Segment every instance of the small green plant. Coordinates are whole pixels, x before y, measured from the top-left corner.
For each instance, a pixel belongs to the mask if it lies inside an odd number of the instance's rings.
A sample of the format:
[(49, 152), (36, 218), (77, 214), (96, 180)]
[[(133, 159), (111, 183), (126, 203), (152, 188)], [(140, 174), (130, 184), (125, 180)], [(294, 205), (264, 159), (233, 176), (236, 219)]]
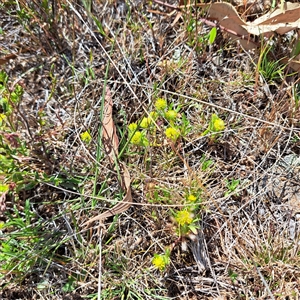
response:
[(205, 155), (202, 155), (201, 160), (200, 158), (201, 166), (202, 171), (206, 171), (210, 169), (209, 168), (213, 165), (213, 161), (211, 159), (207, 159)]
[(238, 274), (233, 271), (233, 270), (229, 268), (228, 273), (229, 276), (233, 283), (237, 283), (236, 282), (238, 275)]
[(283, 80), (284, 76), (283, 72), (286, 66), (281, 63), (283, 62), (281, 62), (284, 58), (277, 60), (271, 60), (269, 56), (269, 54), (273, 47), (267, 46), (263, 49), (259, 62), (259, 66), (258, 64), (260, 74), (261, 74), (268, 83), (273, 84), (278, 80)]
[[(184, 203), (186, 204), (186, 208), (179, 210), (175, 211), (171, 210), (171, 213), (176, 226), (176, 230), (179, 238), (183, 238), (190, 233), (197, 234), (198, 224), (199, 219), (195, 217), (196, 214), (199, 209), (199, 204), (200, 206), (201, 201), (200, 197), (196, 194), (188, 193), (185, 197)], [(161, 271), (164, 271), (167, 266), (169, 265), (170, 261), (170, 254), (171, 252), (169, 247), (164, 254), (155, 254), (152, 260), (152, 264)]]
[(154, 256), (152, 260), (152, 263), (155, 267), (161, 271), (164, 271), (166, 267), (170, 264), (170, 251), (171, 250), (167, 249), (164, 254), (154, 254)]
[(49, 259), (52, 259), (55, 255), (55, 250), (59, 246), (54, 241), (56, 238), (54, 233), (47, 233), (42, 223), (35, 221), (36, 217), (36, 213), (32, 211), (29, 200), (26, 200), (23, 212), (20, 212), (15, 206), (12, 212), (7, 212), (6, 214), (8, 221), (1, 224), (2, 237), (0, 243), (0, 279), (11, 273), (14, 274), (15, 279), (20, 279), (27, 274), (42, 265), (46, 267), (49, 263)]
[(292, 89), (292, 92), (295, 103), (295, 110), (298, 110), (300, 101), (300, 84), (298, 83), (299, 84), (295, 84)]
[(201, 202), (201, 198), (200, 197), (201, 191), (197, 193), (188, 193), (186, 194), (184, 203), (186, 206), (184, 209), (173, 212), (174, 217), (176, 225), (177, 225), (177, 232), (179, 236), (180, 237), (181, 237), (185, 236), (191, 232), (195, 235), (197, 233), (198, 225), (199, 218), (195, 217), (197, 214), (199, 210)]
[(204, 53), (206, 48), (208, 45), (212, 45), (215, 41), (217, 34), (217, 29), (218, 28), (214, 27), (210, 30), (208, 34), (199, 34), (200, 31), (202, 27), (203, 26), (201, 21), (197, 19), (197, 14), (195, 18), (194, 16), (195, 15), (188, 12), (186, 14), (187, 18), (186, 19), (186, 30), (188, 38), (187, 45), (191, 46), (189, 47), (194, 47), (195, 51), (199, 54)]
[(19, 139), (20, 134), (15, 129), (17, 121), (16, 106), (20, 103), (23, 94), (23, 90), (21, 86), (17, 85), (11, 91), (8, 85), (8, 76), (3, 70), (0, 73), (0, 149), (0, 175), (4, 178), (3, 182), (13, 187), (16, 192), (18, 192), (23, 189), (27, 190), (31, 188), (35, 185), (35, 172), (25, 165), (25, 163), (29, 154), (29, 150), (26, 144)]
[[(232, 193), (234, 193), (240, 183), (240, 179), (236, 179), (228, 180), (226, 178), (226, 186), (228, 190), (229, 191), (225, 192), (225, 196), (227, 196)], [(238, 196), (239, 194), (238, 193), (234, 194), (234, 195)]]
[(149, 203), (159, 203), (164, 204), (162, 203), (170, 204), (172, 203), (171, 198), (171, 191), (168, 189), (159, 185), (149, 184), (149, 190), (146, 196)]
[[(176, 109), (173, 108), (173, 104), (168, 105), (167, 101), (162, 98), (158, 98), (153, 105), (155, 110), (150, 112), (147, 117), (143, 117), (139, 122), (128, 124), (128, 133), (129, 139), (131, 144), (143, 147), (152, 146), (156, 146), (160, 145), (156, 143), (157, 139), (162, 139), (166, 138), (172, 142), (176, 142), (179, 138), (185, 136), (190, 131), (191, 127), (189, 122), (183, 113), (179, 114), (180, 106)], [(160, 134), (164, 132), (164, 137)]]
[(208, 134), (211, 134), (212, 139), (214, 139), (217, 137), (217, 133), (224, 130), (225, 128), (225, 122), (215, 114), (212, 114), (211, 119), (209, 123), (209, 124), (208, 128), (204, 131), (202, 135), (204, 136)]
[[(63, 35), (60, 29), (60, 24), (63, 19), (56, 8), (56, 5), (52, 5), (52, 4), (49, 0), (45, 0), (32, 3), (29, 1), (21, 1), (15, 4), (16, 8), (17, 18), (19, 22), (23, 27), (30, 35), (32, 39), (36, 42), (46, 51), (53, 51), (54, 47), (58, 49), (63, 49)], [(68, 10), (68, 6), (62, 3), (60, 9), (66, 11)], [(8, 2), (15, 3), (10, 1)]]
[(68, 280), (66, 284), (62, 287), (62, 290), (67, 293), (69, 292), (73, 292), (71, 291), (75, 290), (76, 286), (76, 278), (73, 276), (68, 276)]
[(293, 143), (298, 143), (296, 142), (300, 141), (300, 137), (299, 136), (295, 134), (291, 140)]

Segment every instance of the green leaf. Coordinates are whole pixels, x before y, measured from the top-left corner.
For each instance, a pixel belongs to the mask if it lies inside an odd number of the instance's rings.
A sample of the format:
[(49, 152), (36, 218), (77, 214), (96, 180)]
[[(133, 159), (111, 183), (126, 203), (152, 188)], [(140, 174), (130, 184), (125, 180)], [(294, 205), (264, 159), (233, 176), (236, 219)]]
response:
[(213, 44), (216, 38), (217, 33), (217, 29), (218, 28), (214, 27), (210, 30), (209, 35), (209, 43), (212, 44)]
[(197, 234), (197, 226), (191, 225), (189, 225), (189, 229), (191, 230), (193, 234)]
[(92, 17), (93, 19), (96, 24), (96, 25), (98, 28), (99, 33), (105, 37), (107, 37), (107, 36), (103, 28), (102, 24), (98, 19), (93, 16)]
[(2, 193), (8, 191), (9, 187), (8, 185), (4, 184), (0, 184), (0, 193)]
[(0, 83), (1, 85), (5, 86), (8, 80), (8, 76), (3, 70), (1, 71), (0, 72)]
[(298, 41), (295, 45), (292, 52), (292, 56), (296, 56), (300, 54), (300, 41)]
[(68, 277), (68, 281), (62, 288), (62, 290), (65, 292), (71, 292), (76, 288), (75, 285), (75, 281), (76, 281), (74, 277), (70, 276)]

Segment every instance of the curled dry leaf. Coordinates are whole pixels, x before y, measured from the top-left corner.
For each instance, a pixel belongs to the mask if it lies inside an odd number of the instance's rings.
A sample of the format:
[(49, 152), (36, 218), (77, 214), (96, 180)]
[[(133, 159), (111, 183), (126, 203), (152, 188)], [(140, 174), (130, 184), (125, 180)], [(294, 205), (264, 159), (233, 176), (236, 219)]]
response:
[[(104, 146), (105, 151), (112, 165), (117, 164), (118, 147), (119, 141), (117, 136), (116, 131), (115, 125), (113, 121), (112, 110), (113, 112), (113, 103), (110, 88), (106, 88), (106, 92), (104, 108), (104, 112), (102, 124), (103, 124), (102, 131), (102, 142)], [(121, 173), (121, 186), (125, 193), (125, 195), (121, 201), (116, 205), (112, 208), (99, 215), (92, 218), (83, 224), (82, 226), (89, 226), (96, 221), (102, 221), (107, 218), (123, 212), (127, 210), (132, 204), (132, 197), (130, 183), (131, 185), (131, 180), (129, 172), (125, 164), (120, 162), (119, 168)]]
[[(229, 3), (223, 3), (218, 2), (214, 3), (204, 3), (196, 4), (196, 6), (202, 8), (207, 11), (206, 17), (201, 20), (210, 25), (214, 26), (218, 25), (221, 29), (227, 32), (233, 39), (238, 40), (245, 50), (253, 50), (260, 47), (261, 43), (255, 43), (251, 40), (250, 35), (263, 36), (268, 36), (274, 32), (282, 35), (292, 30), (300, 29), (300, 3), (284, 2), (283, 6), (276, 9), (270, 13), (268, 13), (257, 19), (252, 22), (246, 22), (241, 18), (233, 5)], [(294, 58), (287, 63), (296, 71), (300, 70), (298, 58)], [(185, 9), (188, 5), (179, 5), (178, 9), (181, 10)], [(158, 0), (154, 0), (155, 2), (171, 7), (171, 6), (165, 4)], [(210, 20), (217, 21), (214, 25)], [(193, 6), (190, 3), (189, 6)]]
[(284, 63), (288, 63), (291, 67), (291, 68), (297, 72), (299, 72), (300, 74), (300, 55), (297, 56), (293, 59), (289, 61), (285, 60), (283, 60)]
[(106, 91), (104, 107), (104, 111), (102, 123), (102, 142), (104, 146), (104, 149), (109, 158), (111, 163), (114, 164), (115, 160), (116, 157), (118, 153), (118, 149), (119, 141), (117, 136), (112, 114), (113, 108), (113, 103), (110, 89), (106, 86)]
[[(283, 10), (279, 8), (270, 13), (266, 14), (252, 22), (246, 22), (242, 20), (234, 7), (229, 3), (212, 3), (209, 7), (207, 3), (200, 5), (208, 8), (208, 13), (207, 17), (218, 21), (221, 26), (235, 33), (236, 37), (245, 37), (251, 34), (259, 36), (260, 35), (276, 32), (281, 35), (295, 29), (300, 28), (300, 3), (294, 3), (286, 2)], [(256, 47), (256, 44), (238, 38), (247, 51)]]
[(248, 33), (256, 35), (265, 34), (273, 32), (277, 32), (278, 34), (282, 35), (290, 31), (295, 29), (300, 28), (300, 3), (294, 3), (286, 2), (284, 6), (284, 10), (279, 8), (272, 12), (268, 13), (257, 19), (251, 23), (247, 23), (247, 25), (242, 25), (248, 32)]
[(244, 48), (248, 50), (253, 49), (257, 47), (256, 43), (253, 43), (250, 39), (244, 38), (248, 36), (248, 31), (243, 27), (248, 24), (242, 20), (239, 15), (235, 8), (229, 3), (213, 3), (209, 8), (208, 13), (208, 17), (219, 22), (219, 25), (225, 28), (231, 37), (238, 40)]

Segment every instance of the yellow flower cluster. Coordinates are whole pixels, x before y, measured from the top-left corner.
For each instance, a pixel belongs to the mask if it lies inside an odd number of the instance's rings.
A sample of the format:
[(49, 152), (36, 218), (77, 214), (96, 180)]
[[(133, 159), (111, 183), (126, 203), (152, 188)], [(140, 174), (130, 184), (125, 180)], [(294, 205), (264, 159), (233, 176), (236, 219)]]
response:
[(4, 114), (0, 114), (0, 122), (1, 122), (7, 119), (7, 116)]
[(168, 127), (165, 131), (165, 133), (167, 137), (168, 138), (174, 141), (176, 141), (179, 137), (180, 135), (180, 131), (177, 129), (172, 127)]
[[(132, 123), (128, 125), (128, 131), (129, 135), (131, 144), (133, 144), (141, 146), (145, 146), (149, 145), (149, 141), (146, 136), (154, 137), (154, 141), (156, 138), (156, 128), (152, 125), (155, 124), (157, 128), (163, 124), (161, 121), (156, 124), (156, 120), (160, 117), (165, 118), (169, 123), (168, 128), (165, 128), (165, 134), (167, 138), (175, 142), (182, 135), (181, 126), (177, 124), (178, 114), (177, 110), (172, 109), (172, 105), (170, 105), (170, 109), (168, 109), (168, 102), (162, 98), (158, 98), (155, 102), (155, 111), (149, 112), (148, 116), (142, 118), (141, 122)], [(155, 141), (152, 145), (156, 145)]]
[(136, 131), (132, 137), (131, 139), (131, 143), (137, 145), (141, 144), (142, 142), (142, 133), (140, 131)]
[(162, 271), (164, 270), (166, 265), (163, 255), (155, 255), (152, 261), (152, 264), (157, 268)]
[(88, 144), (91, 140), (92, 138), (89, 132), (87, 131), (86, 131), (80, 134), (80, 136), (82, 141)]
[(208, 128), (204, 131), (202, 135), (204, 136), (210, 133), (212, 133), (212, 137), (215, 137), (217, 132), (222, 131), (225, 129), (225, 122), (215, 114), (212, 114), (210, 122)]
[(151, 118), (147, 117), (144, 117), (141, 122), (140, 125), (140, 127), (145, 129), (149, 127), (150, 126), (152, 122)]
[(131, 131), (131, 133), (135, 131), (136, 129), (137, 131), (138, 125), (136, 123), (132, 123), (128, 125), (128, 129), (130, 133)]
[(193, 214), (186, 210), (181, 210), (183, 211), (178, 211), (176, 215), (175, 214), (175, 219), (177, 223), (181, 226), (188, 225), (192, 223), (193, 221)]
[(197, 199), (194, 195), (190, 194), (187, 198), (188, 201), (191, 202), (195, 202)]
[(160, 254), (154, 254), (154, 258), (152, 259), (152, 263), (155, 267), (161, 271), (163, 271), (170, 262), (170, 251), (171, 250), (167, 249), (164, 255)]
[(212, 127), (213, 131), (217, 132), (220, 131), (224, 130), (225, 128), (225, 124), (223, 120), (218, 117), (218, 116), (214, 114), (214, 116), (212, 118)]
[(162, 98), (158, 98), (155, 103), (155, 108), (159, 111), (165, 110), (167, 107), (167, 102), (166, 100)]
[(177, 117), (178, 113), (174, 110), (168, 110), (165, 114), (166, 119), (170, 121), (175, 121)]
[(6, 122), (7, 118), (8, 117), (4, 114), (0, 114), (0, 126), (4, 126)]

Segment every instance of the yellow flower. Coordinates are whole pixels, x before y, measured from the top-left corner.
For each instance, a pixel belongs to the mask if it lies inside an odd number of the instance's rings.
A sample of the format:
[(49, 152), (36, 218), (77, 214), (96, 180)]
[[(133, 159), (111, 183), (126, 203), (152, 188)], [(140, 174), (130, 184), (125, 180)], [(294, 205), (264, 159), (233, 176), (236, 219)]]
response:
[(175, 110), (168, 110), (165, 114), (166, 119), (170, 121), (175, 121), (177, 117), (178, 114), (177, 113)]
[(152, 121), (151, 122), (151, 118), (144, 117), (141, 122), (140, 125), (140, 127), (145, 129), (149, 127), (150, 126)]
[(1, 125), (6, 121), (7, 117), (5, 114), (0, 114), (0, 125)]
[(137, 145), (141, 144), (142, 142), (143, 137), (141, 132), (140, 131), (136, 131), (132, 137), (131, 139), (131, 143)]
[(225, 124), (223, 120), (219, 118), (215, 120), (214, 119), (213, 125), (214, 131), (221, 131), (225, 129)]
[(179, 130), (172, 127), (170, 127), (166, 129), (165, 133), (167, 137), (168, 138), (173, 139), (171, 140), (175, 141), (179, 138), (180, 134), (180, 131)]
[(210, 125), (210, 127), (211, 131), (216, 132), (221, 131), (225, 129), (225, 124), (223, 120), (219, 118), (216, 114), (213, 114), (211, 118)]
[(128, 128), (129, 132), (134, 132), (138, 127), (139, 126), (135, 123), (132, 123), (128, 125)]
[(192, 223), (193, 221), (193, 215), (189, 212), (185, 210), (184, 210), (177, 212), (177, 213), (175, 217), (176, 222), (181, 226), (185, 225), (186, 224), (188, 225)]
[(158, 98), (155, 103), (155, 108), (158, 110), (164, 110), (167, 106), (167, 102), (166, 100), (162, 98)]
[(91, 140), (92, 138), (89, 132), (87, 131), (86, 131), (80, 134), (80, 136), (82, 141), (88, 144)]
[(197, 199), (194, 195), (190, 194), (187, 198), (187, 200), (191, 202), (195, 202)]
[(152, 260), (152, 264), (162, 272), (169, 263), (169, 257), (170, 255), (168, 251), (164, 255), (158, 254), (154, 254), (154, 258)]

